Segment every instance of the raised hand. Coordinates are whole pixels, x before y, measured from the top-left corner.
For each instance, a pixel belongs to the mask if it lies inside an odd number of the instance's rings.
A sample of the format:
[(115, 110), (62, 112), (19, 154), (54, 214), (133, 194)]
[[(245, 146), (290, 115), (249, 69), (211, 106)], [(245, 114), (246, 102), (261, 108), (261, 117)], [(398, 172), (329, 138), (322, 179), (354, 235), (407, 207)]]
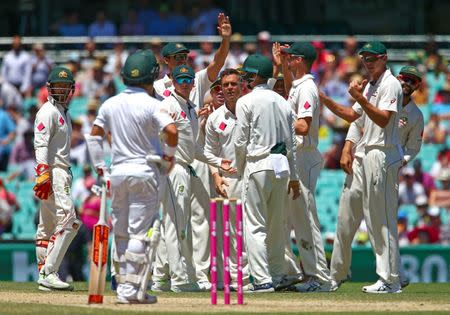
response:
[(364, 88), (367, 83), (367, 80), (365, 79), (361, 82), (358, 80), (353, 80), (350, 84), (348, 90), (349, 94), (356, 100), (360, 99), (363, 95), (362, 94)]
[(272, 50), (273, 60), (276, 66), (280, 66), (281, 64), (281, 54), (280, 43), (278, 42), (274, 42), (272, 46)]
[(219, 34), (222, 38), (230, 38), (232, 34), (232, 29), (229, 17), (224, 14), (225, 13), (220, 13), (218, 16), (218, 25), (217, 29)]

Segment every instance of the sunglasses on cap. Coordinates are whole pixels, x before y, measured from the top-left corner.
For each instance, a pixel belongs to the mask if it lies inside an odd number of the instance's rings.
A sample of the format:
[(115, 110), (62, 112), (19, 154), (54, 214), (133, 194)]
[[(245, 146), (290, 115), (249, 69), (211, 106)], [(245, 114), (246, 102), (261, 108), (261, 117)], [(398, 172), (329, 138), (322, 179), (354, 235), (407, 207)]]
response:
[(185, 84), (183, 83), (189, 84), (193, 83), (194, 79), (192, 78), (183, 77), (181, 78), (177, 78), (176, 81), (178, 84)]
[(361, 58), (363, 62), (369, 63), (374, 62), (383, 57), (384, 56), (385, 56), (384, 54), (380, 54), (378, 55), (372, 55), (362, 56), (361, 54), (360, 58)]
[(415, 78), (409, 76), (403, 75), (399, 75), (399, 79), (403, 82), (409, 85), (414, 86), (418, 84), (419, 82), (419, 80)]
[(172, 55), (172, 58), (177, 61), (186, 61), (187, 59), (187, 54), (183, 54), (185, 53), (181, 54), (178, 54)]

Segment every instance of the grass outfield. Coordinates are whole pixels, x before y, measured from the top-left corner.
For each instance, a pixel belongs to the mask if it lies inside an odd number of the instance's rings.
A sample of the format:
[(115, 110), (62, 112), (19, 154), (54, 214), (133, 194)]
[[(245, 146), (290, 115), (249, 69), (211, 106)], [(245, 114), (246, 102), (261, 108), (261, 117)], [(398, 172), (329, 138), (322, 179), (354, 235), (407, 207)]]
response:
[[(36, 283), (24, 283), (0, 282), (0, 314), (93, 314), (97, 315), (136, 314), (194, 314), (219, 313), (227, 314), (268, 313), (274, 314), (279, 313), (287, 314), (302, 313), (326, 314), (333, 312), (360, 314), (385, 313), (392, 314), (403, 314), (407, 312), (413, 314), (450, 314), (450, 284), (413, 284), (406, 288), (402, 294), (366, 294), (361, 292), (362, 283), (346, 283), (337, 292), (304, 294), (296, 293), (271, 293), (251, 295), (245, 294), (245, 306), (235, 305), (236, 297), (232, 294), (232, 305), (228, 306), (220, 305), (214, 306), (210, 305), (209, 293), (158, 293), (158, 303), (153, 305), (114, 305), (115, 297), (114, 292), (108, 290), (105, 295), (105, 301), (103, 305), (87, 306), (87, 283), (75, 283), (75, 292), (57, 292), (45, 293), (38, 291)], [(218, 304), (223, 303), (223, 297), (219, 293)]]

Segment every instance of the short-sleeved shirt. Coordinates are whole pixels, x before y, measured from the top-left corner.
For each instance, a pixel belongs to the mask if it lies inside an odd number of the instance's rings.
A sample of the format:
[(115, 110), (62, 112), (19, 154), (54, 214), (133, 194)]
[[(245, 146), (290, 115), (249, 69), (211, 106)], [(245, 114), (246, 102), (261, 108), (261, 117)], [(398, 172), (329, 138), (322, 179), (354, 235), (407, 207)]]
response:
[[(195, 73), (195, 81), (194, 86), (190, 94), (189, 100), (196, 106), (201, 109), (203, 106), (204, 97), (209, 90), (212, 83), (208, 78), (207, 69), (203, 69)], [(174, 89), (171, 78), (167, 74), (163, 78), (158, 80), (154, 82), (154, 88), (157, 94), (165, 98), (169, 97), (170, 95), (174, 93)]]
[[(12, 119), (6, 111), (1, 108), (0, 109), (0, 141), (5, 139), (10, 133), (15, 131), (16, 127), (13, 120)], [(9, 144), (5, 146), (4, 145), (0, 145), (0, 154), (6, 153), (10, 152), (11, 148), (11, 144)]]
[[(399, 112), (402, 105), (402, 90), (400, 82), (394, 77), (389, 69), (387, 69), (376, 82), (371, 82), (366, 85), (363, 94), (366, 99), (373, 105), (379, 109), (394, 112), (387, 125), (383, 128), (379, 126), (366, 115), (364, 121), (364, 131), (363, 138), (361, 139), (366, 147), (377, 146), (383, 147), (400, 146), (400, 141), (398, 131)], [(364, 111), (360, 104), (356, 102), (352, 107), (354, 111), (361, 115), (365, 112)]]
[(110, 131), (112, 135), (112, 165), (115, 166), (121, 164), (146, 164), (146, 155), (158, 153), (154, 143), (159, 143), (160, 133), (168, 124), (173, 123), (173, 121), (167, 112), (162, 109), (161, 102), (149, 96), (145, 90), (137, 87), (128, 87), (121, 93), (109, 99), (103, 103), (93, 124), (103, 128), (106, 132)]
[(304, 136), (297, 135), (297, 140), (298, 148), (317, 147), (318, 143), (318, 135), (320, 111), (320, 106), (318, 89), (314, 81), (314, 77), (310, 74), (306, 74), (301, 78), (293, 81), (289, 95), (288, 100), (298, 119), (302, 118), (311, 117), (311, 122), (308, 134)]
[(59, 167), (66, 168), (70, 167), (70, 158), (71, 136), (72, 131), (71, 120), (68, 112), (60, 105), (55, 103), (53, 99), (49, 96), (49, 100), (41, 107), (36, 116), (34, 127), (34, 144), (37, 164), (45, 164), (51, 167)]

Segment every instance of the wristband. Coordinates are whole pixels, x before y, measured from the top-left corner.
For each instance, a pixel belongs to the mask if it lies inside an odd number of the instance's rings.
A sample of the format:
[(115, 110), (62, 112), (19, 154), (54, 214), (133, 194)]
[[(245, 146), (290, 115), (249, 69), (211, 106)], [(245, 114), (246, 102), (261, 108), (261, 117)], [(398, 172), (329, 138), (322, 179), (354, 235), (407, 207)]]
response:
[(168, 146), (170, 145), (165, 144), (163, 147), (163, 151), (164, 155), (168, 156), (169, 157), (173, 157), (175, 154), (177, 148), (176, 146), (174, 147)]

